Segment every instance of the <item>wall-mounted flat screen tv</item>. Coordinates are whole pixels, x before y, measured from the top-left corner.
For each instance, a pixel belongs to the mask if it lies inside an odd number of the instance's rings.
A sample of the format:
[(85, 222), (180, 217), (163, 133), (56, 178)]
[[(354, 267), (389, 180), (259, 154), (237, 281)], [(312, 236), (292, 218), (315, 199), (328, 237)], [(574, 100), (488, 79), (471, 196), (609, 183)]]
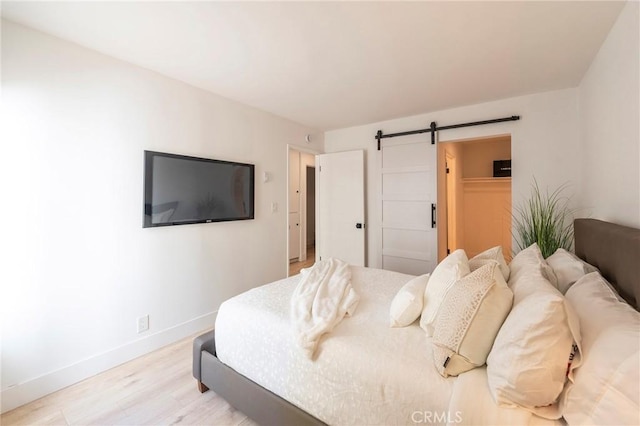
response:
[(144, 202), (144, 214), (143, 227), (151, 227), (200, 223), (254, 219), (254, 165), (150, 151), (145, 151)]

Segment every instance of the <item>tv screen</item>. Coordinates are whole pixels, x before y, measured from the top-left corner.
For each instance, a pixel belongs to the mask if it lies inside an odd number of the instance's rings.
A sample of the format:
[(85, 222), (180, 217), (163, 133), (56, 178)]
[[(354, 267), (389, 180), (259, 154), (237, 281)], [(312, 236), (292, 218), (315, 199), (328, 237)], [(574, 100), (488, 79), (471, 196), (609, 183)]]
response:
[(145, 151), (144, 204), (144, 216), (143, 227), (149, 227), (254, 219), (254, 165), (150, 151)]

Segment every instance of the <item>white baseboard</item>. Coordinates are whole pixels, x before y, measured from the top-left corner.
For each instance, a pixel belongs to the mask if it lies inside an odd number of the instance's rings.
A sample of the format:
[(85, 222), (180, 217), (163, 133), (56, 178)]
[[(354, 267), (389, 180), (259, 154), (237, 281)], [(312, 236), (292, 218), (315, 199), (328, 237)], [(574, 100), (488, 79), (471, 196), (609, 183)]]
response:
[(33, 401), (51, 393), (81, 381), (85, 379), (160, 348), (203, 330), (212, 328), (217, 314), (215, 311), (155, 333), (78, 362), (74, 364), (7, 388), (0, 393), (1, 411), (3, 413)]

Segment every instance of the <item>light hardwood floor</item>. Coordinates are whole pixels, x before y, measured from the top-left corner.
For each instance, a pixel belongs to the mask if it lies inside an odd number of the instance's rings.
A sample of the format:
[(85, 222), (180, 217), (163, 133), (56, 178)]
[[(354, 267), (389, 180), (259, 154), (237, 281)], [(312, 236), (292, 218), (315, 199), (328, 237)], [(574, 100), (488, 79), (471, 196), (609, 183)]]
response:
[(311, 246), (307, 248), (307, 260), (300, 262), (293, 262), (289, 264), (289, 276), (295, 275), (299, 273), (301, 269), (311, 267), (315, 262), (315, 246)]
[(33, 402), (3, 414), (0, 419), (1, 426), (16, 425), (226, 425), (252, 426), (257, 425), (212, 391), (201, 394), (191, 373), (192, 355), (192, 341), (198, 334), (131, 361)]

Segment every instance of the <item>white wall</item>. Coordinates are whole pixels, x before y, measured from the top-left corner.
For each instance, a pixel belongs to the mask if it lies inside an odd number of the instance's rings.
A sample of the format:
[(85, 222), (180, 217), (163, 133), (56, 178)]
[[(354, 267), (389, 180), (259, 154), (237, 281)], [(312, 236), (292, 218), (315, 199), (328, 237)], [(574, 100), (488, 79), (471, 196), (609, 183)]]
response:
[(513, 193), (513, 204), (518, 205), (528, 194), (534, 175), (541, 188), (554, 189), (563, 184), (569, 184), (566, 194), (573, 194), (572, 206), (578, 209), (577, 215), (594, 217), (636, 227), (640, 226), (640, 90), (639, 2), (628, 2), (622, 12), (578, 88), (537, 94), (420, 115), (327, 132), (325, 136), (325, 152), (335, 152), (354, 149), (366, 149), (368, 266), (379, 266), (380, 228), (381, 223), (379, 161), (374, 137), (378, 128), (387, 133), (425, 128), (434, 120), (441, 125), (516, 115), (522, 116), (520, 121), (443, 131), (438, 137), (444, 142), (460, 139), (511, 133), (512, 137)]
[[(2, 411), (9, 409), (187, 335), (212, 326), (217, 308), (223, 300), (254, 286), (286, 276), (287, 144), (322, 150), (322, 135), (315, 134), (311, 146), (303, 141), (313, 130), (212, 94), (7, 21), (2, 21), (2, 177), (3, 265), (1, 269), (2, 353)], [(256, 220), (142, 229), (143, 180), (143, 150), (147, 149), (254, 163), (256, 167)], [(136, 318), (149, 313), (151, 329), (140, 336), (136, 332)], [(267, 170), (272, 178), (265, 184), (260, 177)], [(280, 206), (277, 213), (270, 213), (272, 201)]]
[(640, 228), (640, 68), (640, 27), (639, 23), (640, 5), (637, 1), (629, 1), (625, 6), (582, 81), (579, 88), (580, 133), (583, 188), (582, 201), (591, 216)]
[[(517, 205), (529, 195), (534, 176), (541, 188), (553, 190), (565, 183), (569, 184), (569, 192), (580, 195), (580, 164), (575, 159), (580, 147), (578, 135), (577, 89), (569, 89), (525, 96), (370, 124), (356, 127), (325, 132), (325, 152), (334, 152), (365, 148), (367, 190), (367, 266), (380, 267), (380, 238), (381, 216), (379, 154), (374, 136), (379, 128), (386, 134), (396, 132), (427, 128), (432, 120), (444, 125), (519, 115), (521, 119), (517, 121), (448, 130), (439, 132), (439, 141), (443, 142), (495, 135), (512, 134), (512, 183), (513, 203)], [(425, 138), (430, 138), (430, 134), (425, 134)]]

